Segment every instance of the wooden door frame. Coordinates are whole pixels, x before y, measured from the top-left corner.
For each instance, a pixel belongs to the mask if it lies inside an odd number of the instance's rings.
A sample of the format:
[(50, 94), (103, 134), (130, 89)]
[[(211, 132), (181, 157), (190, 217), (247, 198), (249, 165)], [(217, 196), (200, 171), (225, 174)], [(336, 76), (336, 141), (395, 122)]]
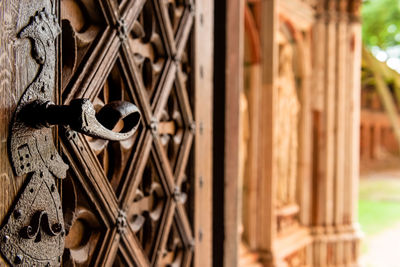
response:
[(194, 28), (194, 59), (195, 57), (194, 69), (195, 103), (194, 112), (196, 123), (195, 150), (194, 148), (195, 160), (194, 185), (192, 185), (195, 191), (194, 214), (194, 231), (193, 235), (196, 243), (194, 257), (194, 266), (200, 267), (205, 266), (212, 266), (213, 259), (212, 254), (212, 212), (213, 208), (212, 201), (212, 179), (213, 157), (212, 153), (213, 131), (212, 118), (213, 80), (213, 18), (214, 0), (197, 0), (196, 4)]
[(214, 118), (213, 126), (214, 130), (213, 141), (213, 239), (213, 266), (238, 266), (238, 253), (239, 237), (238, 230), (240, 219), (240, 194), (238, 189), (239, 161), (240, 115), (239, 98), (243, 88), (243, 47), (244, 23), (243, 19), (244, 13), (244, 1), (236, 0), (215, 0), (214, 21)]

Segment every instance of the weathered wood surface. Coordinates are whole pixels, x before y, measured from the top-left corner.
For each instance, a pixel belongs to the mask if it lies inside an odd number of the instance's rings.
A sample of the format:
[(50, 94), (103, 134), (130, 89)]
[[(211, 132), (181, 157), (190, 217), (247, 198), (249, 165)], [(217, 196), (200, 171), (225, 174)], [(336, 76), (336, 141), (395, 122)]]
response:
[[(28, 39), (19, 39), (17, 36), (20, 30), (27, 25), (31, 16), (35, 15), (36, 11), (45, 8), (54, 12), (55, 8), (50, 1), (43, 0), (37, 1), (14, 1), (9, 0), (0, 2), (0, 106), (0, 141), (0, 216), (2, 223), (5, 217), (14, 203), (14, 199), (18, 194), (27, 176), (21, 177), (14, 176), (9, 162), (8, 149), (9, 124), (20, 97), (27, 87), (33, 80), (37, 72), (38, 66), (31, 56), (31, 46)], [(4, 260), (0, 259), (2, 265), (5, 265)]]
[[(358, 176), (360, 93), (360, 26), (358, 18), (360, 1), (351, 1), (340, 3), (329, 1), (327, 5), (318, 5), (317, 9), (319, 14), (317, 22), (314, 28), (316, 37), (314, 46), (325, 42), (326, 46), (320, 46), (315, 58), (315, 68), (319, 70), (316, 82), (320, 99), (314, 106), (316, 117), (314, 121), (315, 134), (314, 141), (319, 149), (314, 158), (318, 158), (317, 164), (314, 168), (314, 180), (316, 184), (316, 189), (313, 198), (314, 203), (313, 219), (315, 240), (314, 245), (314, 264), (318, 265), (343, 264), (357, 264), (359, 253), (359, 230), (356, 224)], [(335, 250), (331, 252), (330, 248), (334, 243)]]
[(199, 2), (195, 18), (194, 44), (195, 52), (194, 56), (195, 62), (194, 86), (195, 92), (192, 99), (195, 101), (194, 115), (197, 121), (195, 147), (195, 169), (194, 176), (195, 198), (194, 213), (195, 219), (194, 234), (197, 246), (195, 247), (194, 266), (200, 267), (213, 265), (212, 244), (213, 230), (212, 232), (213, 188), (213, 177), (212, 173), (213, 163), (213, 157), (212, 153), (213, 145), (212, 140), (213, 132), (213, 111), (212, 102), (214, 89), (213, 78), (213, 64), (214, 0), (204, 0)]
[(233, 1), (215, 1), (215, 27), (214, 36), (215, 40), (214, 61), (214, 87), (214, 126), (213, 145), (214, 159), (213, 163), (214, 187), (213, 227), (214, 231), (213, 248), (214, 266), (237, 266), (238, 260), (239, 237), (238, 230), (240, 220), (239, 211), (240, 200), (239, 189), (239, 168), (240, 108), (239, 104), (242, 91), (242, 58), (243, 54), (242, 47), (243, 28), (242, 21), (244, 1), (235, 0)]
[(211, 138), (212, 134), (212, 55), (213, 1), (182, 2), (178, 1), (86, 1), (82, 3), (73, 0), (49, 1), (7, 1), (0, 2), (1, 14), (0, 21), (1, 107), (0, 215), (4, 218), (26, 177), (14, 177), (9, 164), (7, 149), (8, 127), (14, 109), (22, 92), (34, 77), (38, 67), (31, 58), (30, 41), (17, 39), (17, 33), (34, 13), (44, 7), (59, 15), (63, 31), (61, 49), (59, 56), (59, 95), (63, 104), (80, 97), (90, 98), (97, 109), (110, 101), (121, 100), (133, 102), (140, 108), (143, 117), (139, 132), (132, 138), (122, 142), (110, 142), (87, 137), (60, 129), (60, 149), (70, 168), (67, 178), (59, 187), (63, 201), (64, 215), (68, 232), (63, 260), (64, 264), (72, 264), (118, 266), (165, 266), (172, 263), (181, 266), (211, 266), (212, 212)]

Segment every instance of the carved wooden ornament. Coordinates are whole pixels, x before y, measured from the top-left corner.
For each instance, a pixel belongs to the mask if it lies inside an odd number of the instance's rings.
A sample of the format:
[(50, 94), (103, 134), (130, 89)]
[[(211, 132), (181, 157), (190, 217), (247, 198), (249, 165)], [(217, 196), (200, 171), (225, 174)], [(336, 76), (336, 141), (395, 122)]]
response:
[[(56, 186), (54, 177), (62, 179), (66, 177), (67, 166), (58, 153), (53, 143), (52, 130), (48, 127), (57, 124), (93, 137), (111, 140), (124, 140), (131, 137), (137, 129), (141, 115), (136, 106), (128, 102), (122, 101), (114, 101), (103, 107), (97, 114), (91, 102), (86, 99), (73, 99), (68, 106), (59, 106), (52, 103), (55, 88), (56, 46), (55, 40), (61, 31), (56, 17), (44, 9), (34, 15), (27, 26), (19, 33), (19, 38), (30, 38), (32, 45), (32, 56), (39, 66), (37, 74), (22, 96), (14, 113), (9, 140), (10, 158), (15, 174), (19, 176), (28, 174), (27, 183), (8, 218), (6, 223), (0, 231), (0, 251), (12, 266), (60, 266), (64, 247), (65, 231), (60, 197)], [(111, 131), (123, 119), (124, 127), (118, 132)]]

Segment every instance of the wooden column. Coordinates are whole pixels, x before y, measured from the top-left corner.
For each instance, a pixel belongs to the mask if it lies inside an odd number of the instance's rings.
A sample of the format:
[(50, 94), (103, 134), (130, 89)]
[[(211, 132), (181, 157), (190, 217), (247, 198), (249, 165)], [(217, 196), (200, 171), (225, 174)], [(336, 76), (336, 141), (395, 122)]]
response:
[(300, 220), (303, 226), (311, 226), (311, 203), (312, 175), (312, 117), (311, 107), (314, 100), (311, 90), (312, 72), (311, 59), (313, 55), (311, 49), (312, 38), (311, 37), (311, 31), (304, 37), (304, 52), (301, 60), (304, 62), (303, 66), (301, 94), (300, 96), (301, 104), (301, 110), (299, 126), (299, 139), (298, 174), (300, 183), (297, 188), (298, 192), (300, 209)]
[(315, 101), (313, 106), (314, 112), (314, 156), (314, 164), (318, 164), (314, 168), (314, 178), (313, 189), (314, 193), (313, 204), (313, 212), (314, 238), (313, 262), (317, 264), (322, 264), (327, 256), (327, 252), (321, 239), (324, 237), (324, 229), (322, 226), (328, 224), (328, 216), (326, 213), (333, 209), (326, 206), (328, 202), (327, 200), (331, 201), (331, 197), (328, 192), (331, 187), (331, 172), (328, 167), (329, 159), (329, 154), (333, 154), (329, 149), (332, 138), (332, 133), (328, 134), (328, 122), (329, 118), (328, 114), (329, 106), (326, 105), (326, 100), (328, 93), (331, 93), (331, 89), (325, 86), (327, 79), (327, 68), (328, 62), (327, 58), (328, 50), (328, 21), (324, 4), (317, 5), (317, 20), (314, 27), (314, 41), (313, 46), (315, 47), (314, 66), (315, 71), (314, 90)]
[(262, 90), (262, 77), (261, 73), (262, 69), (261, 58), (261, 47), (259, 31), (258, 27), (260, 23), (258, 14), (260, 6), (260, 1), (255, 5), (255, 9), (251, 11), (249, 6), (245, 5), (245, 31), (249, 56), (249, 62), (245, 62), (245, 78), (248, 78), (244, 83), (247, 88), (248, 113), (249, 123), (249, 131), (247, 155), (243, 191), (244, 191), (243, 200), (243, 238), (251, 250), (257, 250), (257, 243), (258, 235), (257, 226), (259, 223), (259, 219), (257, 215), (258, 211), (258, 190), (260, 161), (259, 156), (260, 138), (262, 138), (260, 129), (261, 107), (261, 103), (260, 98)]
[(315, 26), (314, 43), (317, 53), (314, 67), (317, 73), (315, 82), (321, 101), (315, 105), (315, 111), (321, 115), (316, 123), (319, 130), (314, 137), (318, 146), (318, 160), (314, 175), (315, 187), (314, 201), (315, 207), (313, 219), (314, 227), (314, 266), (339, 266), (351, 264), (357, 264), (359, 235), (356, 222), (358, 187), (358, 178), (360, 110), (360, 46), (360, 30), (357, 18), (357, 6), (354, 1), (342, 1), (326, 1), (320, 4), (318, 10), (318, 20)]
[(347, 122), (349, 131), (348, 138), (348, 142), (346, 146), (348, 150), (347, 152), (345, 186), (347, 190), (346, 194), (345, 213), (344, 223), (347, 227), (349, 232), (353, 234), (353, 240), (348, 241), (346, 259), (349, 262), (358, 262), (360, 247), (360, 229), (358, 223), (358, 206), (359, 176), (360, 124), (361, 102), (361, 48), (362, 44), (361, 33), (361, 25), (359, 12), (361, 1), (357, 0), (353, 0), (349, 6), (349, 18), (350, 20), (348, 32), (349, 52), (348, 56), (350, 71), (348, 72), (349, 90), (348, 104), (347, 108), (349, 112), (350, 118)]
[(262, 16), (261, 23), (262, 65), (262, 90), (260, 99), (261, 103), (261, 113), (262, 115), (260, 124), (262, 136), (259, 149), (259, 169), (258, 174), (260, 178), (258, 186), (258, 202), (259, 218), (260, 220), (257, 226), (258, 238), (258, 249), (264, 252), (263, 258), (265, 262), (273, 263), (274, 261), (272, 253), (274, 240), (276, 232), (275, 207), (276, 177), (273, 161), (275, 157), (274, 142), (277, 133), (274, 124), (275, 122), (274, 117), (276, 113), (276, 94), (277, 86), (276, 81), (278, 74), (278, 44), (277, 40), (278, 20), (277, 12), (278, 4), (278, 0), (266, 0), (262, 2), (261, 11)]

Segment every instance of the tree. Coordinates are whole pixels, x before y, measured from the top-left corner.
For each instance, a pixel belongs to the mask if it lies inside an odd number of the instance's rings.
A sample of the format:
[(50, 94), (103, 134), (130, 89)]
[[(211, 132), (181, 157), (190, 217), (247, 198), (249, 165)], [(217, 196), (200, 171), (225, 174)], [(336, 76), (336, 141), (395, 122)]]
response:
[[(378, 61), (367, 48), (376, 48), (382, 52), (386, 52), (386, 58), (400, 57), (400, 1), (396, 0), (364, 0), (362, 11), (363, 25), (362, 29), (364, 46), (363, 49), (363, 79), (362, 84), (364, 89), (372, 85), (380, 97), (382, 103), (393, 128), (395, 136), (400, 147), (400, 123), (398, 118), (398, 114), (396, 106), (400, 107), (400, 74), (388, 67), (388, 62), (384, 63)], [(393, 94), (389, 88), (389, 84), (393, 90)], [(395, 66), (397, 70), (400, 67)]]
[(362, 30), (364, 43), (369, 47), (377, 46), (383, 50), (387, 50), (387, 49), (400, 44), (400, 1), (396, 0), (364, 0), (362, 10), (363, 26)]

